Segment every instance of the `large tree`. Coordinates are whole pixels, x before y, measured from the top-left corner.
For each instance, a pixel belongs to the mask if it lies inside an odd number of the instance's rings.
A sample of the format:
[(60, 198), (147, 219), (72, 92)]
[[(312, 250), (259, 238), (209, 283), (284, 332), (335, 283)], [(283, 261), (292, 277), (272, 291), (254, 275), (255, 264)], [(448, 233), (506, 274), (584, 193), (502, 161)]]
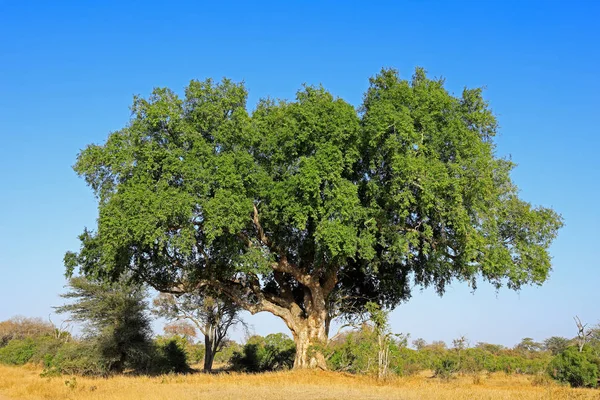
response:
[(130, 124), (111, 134), (103, 145), (90, 145), (79, 154), (74, 170), (88, 182), (99, 199), (98, 229), (82, 233), (80, 251), (64, 256), (68, 272), (77, 267), (85, 274), (113, 280), (126, 272), (164, 292), (196, 290), (207, 286), (228, 297), (252, 313), (267, 311), (285, 320), (297, 344), (296, 367), (325, 367), (325, 360), (317, 348), (326, 342), (331, 319), (340, 313), (352, 312), (371, 300), (389, 309), (410, 297), (411, 288), (432, 286), (441, 294), (452, 280), (466, 281), (474, 287), (478, 278), (517, 290), (524, 284), (541, 284), (547, 277), (552, 263), (547, 250), (561, 225), (561, 218), (551, 209), (533, 206), (520, 199), (509, 175), (514, 163), (495, 155), (496, 120), (479, 89), (466, 89), (457, 97), (445, 90), (443, 80), (429, 78), (418, 68), (411, 80), (401, 80), (395, 70), (383, 70), (372, 79), (359, 110), (320, 87), (304, 86), (293, 101), (261, 100), (251, 114), (246, 107), (247, 93), (243, 85), (224, 79), (221, 83), (192, 81), (181, 98), (168, 88), (155, 89), (149, 98), (134, 97)]

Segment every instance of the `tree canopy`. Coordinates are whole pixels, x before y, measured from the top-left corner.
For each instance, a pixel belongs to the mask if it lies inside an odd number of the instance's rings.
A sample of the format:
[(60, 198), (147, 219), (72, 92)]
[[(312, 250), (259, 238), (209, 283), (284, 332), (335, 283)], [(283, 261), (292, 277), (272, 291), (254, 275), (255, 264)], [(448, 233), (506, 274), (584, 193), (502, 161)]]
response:
[(475, 288), (478, 278), (517, 289), (526, 284), (542, 284), (552, 267), (548, 249), (563, 221), (552, 209), (534, 206), (518, 198), (518, 190), (509, 177), (513, 162), (496, 156), (494, 140), (498, 124), (480, 89), (465, 89), (459, 97), (445, 90), (443, 79), (429, 79), (423, 69), (417, 69), (410, 80), (402, 80), (394, 69), (385, 69), (371, 79), (362, 104), (358, 109), (319, 86), (304, 86), (293, 101), (262, 99), (251, 113), (246, 106), (247, 92), (243, 84), (227, 80), (191, 81), (182, 97), (167, 88), (156, 88), (148, 99), (135, 96), (129, 125), (111, 134), (103, 145), (90, 145), (79, 154), (74, 170), (92, 187), (99, 201), (98, 228), (82, 233), (80, 252), (66, 254), (65, 263), (69, 272), (78, 266), (84, 274), (111, 280), (125, 273), (162, 291), (173, 291), (211, 287), (251, 312), (268, 311), (282, 318), (293, 332), (297, 347), (296, 366), (318, 366), (324, 363), (307, 353), (309, 344), (326, 340), (330, 319), (372, 301), (390, 308), (409, 298), (413, 287), (433, 287), (441, 294), (452, 280), (466, 281)]

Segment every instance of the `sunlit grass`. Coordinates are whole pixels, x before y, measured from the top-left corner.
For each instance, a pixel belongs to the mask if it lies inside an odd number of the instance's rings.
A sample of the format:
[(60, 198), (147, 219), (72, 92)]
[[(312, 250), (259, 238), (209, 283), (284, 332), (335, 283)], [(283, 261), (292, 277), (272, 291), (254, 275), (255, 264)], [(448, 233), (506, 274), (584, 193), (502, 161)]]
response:
[(30, 367), (14, 367), (0, 366), (0, 400), (3, 395), (11, 399), (105, 399), (109, 400), (150, 399), (176, 399), (180, 400), (195, 399), (286, 399), (341, 399), (345, 400), (362, 399), (581, 399), (600, 399), (600, 391), (589, 389), (571, 389), (547, 381), (519, 375), (508, 376), (500, 373), (490, 375), (484, 374), (477, 376), (467, 375), (446, 381), (430, 378), (430, 374), (425, 373), (418, 376), (390, 379), (383, 383), (373, 378), (330, 372), (296, 371), (260, 374), (218, 374), (212, 375), (200, 374), (145, 377), (118, 376), (105, 379), (62, 376), (64, 377), (40, 378), (40, 368)]

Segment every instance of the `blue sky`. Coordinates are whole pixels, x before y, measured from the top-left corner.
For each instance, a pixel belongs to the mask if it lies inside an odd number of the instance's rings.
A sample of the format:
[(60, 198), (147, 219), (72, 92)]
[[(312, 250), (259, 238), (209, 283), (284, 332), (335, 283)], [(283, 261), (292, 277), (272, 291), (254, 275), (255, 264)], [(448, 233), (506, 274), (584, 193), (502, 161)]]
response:
[[(464, 86), (483, 86), (501, 125), (497, 155), (510, 156), (518, 165), (513, 177), (526, 201), (555, 208), (567, 222), (553, 246), (554, 270), (547, 284), (515, 293), (505, 289), (497, 293), (484, 283), (473, 295), (467, 286), (455, 283), (442, 299), (428, 290), (415, 292), (412, 300), (392, 313), (392, 328), (397, 332), (410, 332), (413, 338), (450, 340), (464, 333), (472, 342), (483, 341), (512, 345), (527, 335), (539, 340), (552, 335), (574, 336), (573, 314), (592, 324), (599, 321), (600, 212), (598, 206), (600, 169), (599, 146), (600, 32), (596, 26), (600, 8), (596, 2), (520, 1), (490, 1), (320, 2), (116, 2), (42, 2), (0, 1), (0, 321), (16, 314), (45, 317), (62, 301), (57, 296), (64, 284), (63, 252), (78, 249), (77, 236), (85, 226), (95, 226), (96, 204), (91, 192), (71, 168), (80, 149), (93, 142), (102, 143), (109, 133), (126, 125), (133, 94), (147, 95), (154, 86), (168, 86), (180, 92), (191, 78), (226, 77), (245, 81), (250, 93), (249, 108), (262, 96), (292, 98), (302, 83), (321, 83), (335, 94), (358, 106), (370, 77), (384, 67), (397, 67), (404, 77), (410, 77), (415, 66), (424, 66), (432, 76), (445, 76), (448, 88), (458, 94)], [(249, 319), (258, 334), (286, 330), (283, 324), (266, 314)]]

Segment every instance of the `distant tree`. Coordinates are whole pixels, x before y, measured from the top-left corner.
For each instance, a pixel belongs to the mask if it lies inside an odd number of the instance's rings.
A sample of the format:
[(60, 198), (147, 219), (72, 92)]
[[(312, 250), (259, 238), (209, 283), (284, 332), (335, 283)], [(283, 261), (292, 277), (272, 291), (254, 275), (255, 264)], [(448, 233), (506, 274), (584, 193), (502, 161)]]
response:
[(204, 360), (204, 370), (208, 372), (212, 370), (215, 356), (224, 346), (229, 329), (236, 325), (244, 323), (240, 316), (241, 308), (230, 300), (204, 294), (194, 293), (187, 293), (180, 295), (162, 293), (154, 299), (153, 313), (172, 321), (179, 321), (186, 320), (192, 323), (204, 336), (205, 347)]
[(0, 321), (0, 347), (5, 346), (10, 340), (17, 339), (24, 339), (29, 337), (48, 336), (54, 336), (55, 332), (55, 327), (50, 323), (38, 318), (29, 318), (21, 316), (16, 316), (4, 321)]
[(554, 355), (561, 353), (571, 344), (571, 340), (563, 337), (553, 336), (544, 340), (543, 345), (544, 350), (549, 351)]
[(163, 329), (165, 333), (169, 336), (180, 336), (186, 340), (186, 341), (191, 342), (196, 338), (197, 334), (196, 329), (191, 323), (184, 321), (177, 321), (166, 325)]
[(443, 350), (447, 349), (447, 344), (443, 341), (434, 341), (427, 345), (428, 348), (435, 349)]
[(457, 358), (456, 367), (458, 369), (462, 368), (461, 362), (462, 364), (462, 355), (463, 351), (469, 347), (469, 342), (466, 336), (462, 335), (462, 336), (452, 340), (453, 349), (456, 353)]
[(386, 68), (372, 78), (359, 109), (319, 87), (304, 86), (293, 101), (261, 100), (250, 114), (245, 86), (226, 79), (220, 83), (191, 81), (182, 98), (168, 88), (155, 89), (149, 98), (134, 97), (131, 119), (124, 128), (110, 134), (105, 144), (91, 144), (80, 153), (74, 167), (98, 196), (99, 213), (97, 230), (82, 233), (80, 252), (65, 254), (67, 272), (79, 268), (81, 272), (111, 280), (126, 272), (164, 292), (212, 287), (252, 313), (269, 312), (283, 320), (292, 333), (297, 347), (295, 366), (299, 368), (326, 368), (326, 359), (318, 346), (327, 342), (331, 319), (372, 301), (390, 309), (409, 298), (414, 287), (433, 287), (440, 295), (454, 279), (475, 286), (478, 278), (516, 290), (527, 284), (542, 284), (548, 276), (552, 262), (548, 250), (563, 221), (552, 209), (534, 206), (519, 198), (518, 189), (510, 177), (514, 163), (496, 155), (494, 139), (499, 124), (479, 89), (465, 89), (457, 97), (445, 88), (444, 79), (431, 79), (419, 68), (410, 80), (401, 79), (397, 71)]
[(579, 317), (575, 315), (574, 319), (577, 327), (577, 337), (576, 339), (579, 351), (579, 352), (583, 352), (585, 345), (590, 339), (590, 338), (594, 333), (593, 331), (587, 328), (587, 324), (583, 324)]
[(503, 350), (505, 350), (505, 347), (501, 345), (482, 342), (478, 342), (475, 346), (477, 348), (489, 352), (493, 354), (498, 354)]
[(469, 342), (466, 336), (462, 335), (462, 336), (452, 340), (453, 349), (460, 352), (461, 351), (469, 347)]
[(427, 346), (427, 342), (422, 338), (418, 338), (414, 340), (413, 340), (412, 344), (413, 346), (416, 350), (420, 350)]
[(521, 351), (530, 352), (542, 350), (543, 346), (540, 342), (535, 342), (532, 338), (526, 337), (528, 338), (523, 338), (520, 343), (515, 346), (515, 349)]
[(152, 352), (152, 348), (150, 319), (147, 313), (148, 306), (145, 300), (146, 292), (143, 287), (122, 282), (109, 283), (102, 283), (89, 280), (83, 277), (71, 278), (68, 285), (69, 290), (60, 296), (72, 302), (56, 308), (57, 313), (69, 313), (72, 319), (84, 323), (84, 335), (96, 343), (100, 355), (108, 371), (121, 372), (127, 368), (142, 370), (147, 368)]

